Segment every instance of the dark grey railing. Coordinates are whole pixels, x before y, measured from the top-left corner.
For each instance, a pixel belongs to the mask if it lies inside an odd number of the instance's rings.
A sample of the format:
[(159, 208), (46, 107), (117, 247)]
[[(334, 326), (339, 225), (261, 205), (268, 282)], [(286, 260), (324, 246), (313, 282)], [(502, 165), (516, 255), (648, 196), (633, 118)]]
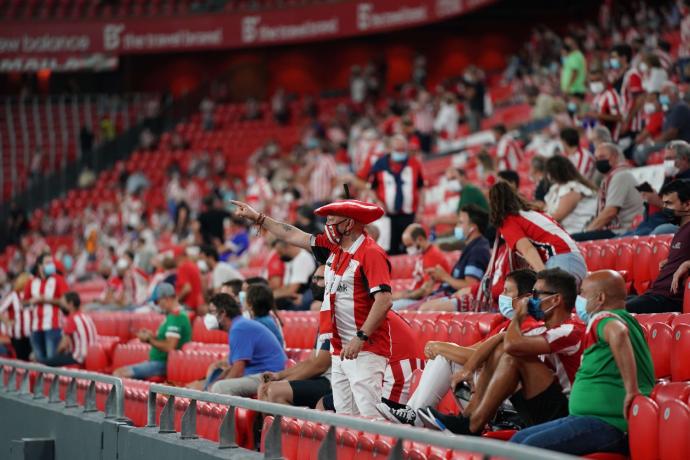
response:
[(54, 375), (49, 391), (48, 398), (48, 403), (57, 403), (61, 402), (59, 394), (59, 377), (70, 377), (64, 402), (66, 407), (78, 407), (77, 396), (77, 380), (88, 380), (89, 384), (85, 395), (84, 412), (97, 412), (96, 401), (96, 381), (112, 385), (106, 400), (104, 413), (106, 418), (118, 420), (124, 420), (124, 387), (121, 379), (113, 376), (90, 372), (60, 368), (56, 368), (27, 362), (0, 358), (0, 386), (4, 380), (5, 366), (10, 366), (8, 382), (4, 386), (4, 391), (8, 392), (15, 391), (18, 368), (26, 371), (22, 377), (20, 387), (17, 391), (21, 394), (30, 394), (30, 372), (36, 372), (36, 379), (34, 383), (33, 395), (34, 399), (44, 398), (43, 390), (44, 384), (44, 374)]
[[(281, 426), (281, 417), (293, 417), (330, 426), (328, 433), (323, 440), (319, 450), (318, 459), (336, 459), (336, 427), (348, 428), (353, 430), (393, 437), (398, 439), (390, 454), (389, 459), (401, 460), (403, 456), (403, 440), (418, 442), (450, 449), (483, 454), (486, 458), (493, 456), (517, 460), (562, 460), (578, 458), (555, 452), (478, 437), (453, 435), (402, 425), (398, 425), (354, 417), (244, 398), (211, 393), (157, 384), (152, 384), (149, 389), (148, 402), (148, 427), (159, 427), (159, 433), (174, 433), (175, 397), (189, 399), (190, 402), (181, 419), (181, 439), (197, 439), (196, 426), (197, 401), (212, 403), (228, 406), (228, 410), (221, 423), (219, 430), (219, 448), (238, 448), (235, 438), (235, 406), (276, 416), (265, 438), (265, 459), (282, 459)], [(156, 425), (157, 396), (160, 394), (169, 396), (160, 415), (160, 424)]]

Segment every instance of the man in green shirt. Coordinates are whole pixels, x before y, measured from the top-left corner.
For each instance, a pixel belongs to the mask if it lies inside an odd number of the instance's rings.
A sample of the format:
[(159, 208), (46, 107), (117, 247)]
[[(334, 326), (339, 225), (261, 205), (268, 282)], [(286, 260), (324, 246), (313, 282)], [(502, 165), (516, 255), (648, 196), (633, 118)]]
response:
[(174, 287), (168, 283), (159, 283), (154, 291), (153, 299), (166, 314), (164, 322), (160, 325), (156, 334), (149, 330), (143, 329), (137, 332), (137, 336), (142, 342), (151, 344), (149, 360), (137, 364), (116, 369), (113, 375), (117, 377), (125, 378), (146, 379), (157, 376), (165, 377), (168, 353), (181, 347), (191, 340), (191, 325), (188, 317), (178, 302)]
[(579, 317), (587, 323), (587, 331), (582, 344), (584, 350), (580, 367), (576, 375), (569, 401), (569, 416), (523, 430), (514, 435), (510, 442), (528, 445), (580, 456), (596, 452), (609, 452), (627, 454), (628, 446), (626, 433), (628, 428), (627, 420), (630, 407), (636, 395), (649, 395), (654, 385), (654, 373), (651, 355), (639, 323), (625, 309), (626, 286), (621, 274), (610, 270), (603, 270), (592, 273), (583, 282), (575, 305)]
[(585, 84), (586, 78), (586, 60), (584, 55), (580, 49), (578, 41), (573, 36), (567, 36), (564, 40), (562, 55), (561, 84), (561, 91), (566, 95), (575, 95), (584, 98), (586, 90)]

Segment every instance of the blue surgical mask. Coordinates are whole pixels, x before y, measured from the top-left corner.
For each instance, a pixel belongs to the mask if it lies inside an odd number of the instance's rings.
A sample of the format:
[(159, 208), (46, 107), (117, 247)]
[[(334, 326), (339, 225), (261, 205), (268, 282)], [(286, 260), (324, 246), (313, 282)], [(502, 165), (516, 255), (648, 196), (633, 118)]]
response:
[(240, 291), (239, 294), (239, 302), (241, 306), (243, 306), (245, 305), (246, 297), (246, 291)]
[(618, 58), (610, 58), (609, 60), (609, 64), (612, 69), (619, 69), (621, 66), (620, 62)]
[(512, 319), (514, 315), (514, 311), (512, 303), (513, 299), (506, 295), (500, 295), (498, 299), (498, 305), (500, 313), (507, 319)]
[(392, 152), (391, 153), (391, 159), (395, 162), (399, 162), (397, 163), (403, 162), (407, 159), (408, 155), (406, 152), (402, 152), (394, 151)]
[(71, 271), (71, 270), (73, 266), (73, 258), (71, 255), (67, 254), (63, 256), (62, 261), (66, 271)]
[(44, 265), (43, 269), (45, 276), (51, 276), (55, 274), (56, 272), (56, 267), (54, 263), (46, 263), (48, 264)]
[(588, 323), (591, 318), (590, 314), (587, 312), (586, 308), (588, 303), (587, 299), (579, 295), (578, 295), (575, 302), (576, 312), (579, 318), (586, 324)]
[(666, 107), (670, 106), (671, 101), (670, 100), (669, 96), (665, 94), (661, 94), (659, 97), (659, 101), (662, 106), (666, 106)]
[(454, 226), (454, 236), (457, 240), (461, 241), (465, 240), (466, 236), (464, 233), (464, 229), (460, 226), (456, 226), (455, 228)]
[(573, 102), (569, 102), (567, 105), (567, 108), (568, 112), (573, 113), (575, 113), (577, 110), (577, 104)]
[(530, 297), (528, 300), (528, 314), (537, 320), (543, 320), (545, 316), (544, 312), (541, 308), (541, 304), (542, 300), (537, 297)]

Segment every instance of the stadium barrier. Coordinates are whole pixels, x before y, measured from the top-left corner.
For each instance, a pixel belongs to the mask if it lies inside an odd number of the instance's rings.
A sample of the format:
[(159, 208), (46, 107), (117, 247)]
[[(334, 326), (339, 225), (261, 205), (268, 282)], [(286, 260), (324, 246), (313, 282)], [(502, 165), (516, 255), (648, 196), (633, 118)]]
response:
[[(219, 449), (238, 448), (235, 439), (235, 407), (273, 415), (274, 419), (264, 441), (264, 459), (283, 459), (282, 446), (281, 417), (292, 417), (329, 426), (328, 432), (321, 443), (318, 454), (319, 459), (337, 459), (336, 428), (347, 428), (358, 431), (392, 437), (397, 440), (388, 458), (394, 460), (403, 460), (403, 441), (411, 441), (451, 449), (482, 454), (484, 458), (496, 456), (506, 459), (521, 460), (556, 460), (575, 459), (575, 457), (554, 452), (480, 437), (453, 435), (422, 429), (325, 412), (239, 397), (230, 396), (156, 384), (152, 384), (149, 389), (148, 406), (148, 428), (159, 428), (158, 432), (162, 434), (175, 432), (175, 398), (184, 398), (189, 400), (189, 404), (183, 414), (181, 421), (181, 439), (196, 439), (197, 402), (213, 403), (228, 406), (228, 410), (219, 428), (219, 441), (218, 445)], [(158, 395), (169, 396), (160, 415), (160, 425), (156, 425), (157, 405)]]

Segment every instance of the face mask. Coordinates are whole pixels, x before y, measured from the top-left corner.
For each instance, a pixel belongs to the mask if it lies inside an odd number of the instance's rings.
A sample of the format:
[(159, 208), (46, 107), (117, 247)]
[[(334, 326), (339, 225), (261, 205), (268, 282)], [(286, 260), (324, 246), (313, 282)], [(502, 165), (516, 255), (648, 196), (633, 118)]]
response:
[(346, 220), (341, 221), (333, 224), (327, 224), (325, 227), (325, 231), (328, 235), (329, 238), (337, 244), (341, 244), (340, 243), (344, 234), (338, 230), (338, 226)]
[(665, 94), (661, 94), (659, 97), (659, 101), (662, 105), (667, 107), (670, 106), (671, 101), (670, 100), (669, 96)]
[(459, 181), (455, 180), (454, 180), (447, 182), (447, 186), (450, 192), (460, 192), (462, 189), (462, 185)]
[(615, 70), (620, 68), (621, 66), (620, 62), (618, 58), (610, 58), (609, 61), (610, 68)]
[(544, 320), (547, 313), (554, 309), (557, 306), (555, 305), (543, 311), (541, 307), (542, 303), (542, 299), (537, 297), (530, 297), (528, 300), (528, 313), (537, 320)]
[(592, 81), (589, 85), (590, 91), (594, 94), (598, 94), (604, 91), (604, 86), (603, 82), (597, 81), (593, 82)]
[(220, 329), (220, 326), (217, 318), (215, 314), (208, 313), (203, 317), (205, 327), (209, 330), (215, 330)]
[(590, 315), (586, 309), (588, 303), (587, 299), (579, 295), (578, 295), (575, 302), (576, 312), (579, 318), (586, 324), (590, 321)]
[(678, 173), (678, 169), (675, 165), (675, 161), (673, 160), (665, 160), (663, 164), (665, 175), (668, 177), (676, 175)]
[(291, 261), (292, 259), (290, 256), (286, 255), (281, 255), (280, 258), (281, 261), (285, 263), (287, 263)]
[(239, 302), (241, 306), (244, 306), (246, 301), (246, 291), (240, 291), (238, 297)]
[(252, 186), (255, 182), (255, 177), (253, 176), (248, 176), (246, 181), (248, 186)]
[(416, 246), (407, 246), (406, 249), (408, 255), (417, 255), (419, 252), (419, 248)]
[(643, 109), (646, 114), (651, 114), (656, 112), (656, 108), (655, 104), (651, 102), (648, 102), (644, 104)]
[(466, 236), (465, 236), (463, 227), (457, 226), (454, 229), (454, 236), (457, 240), (461, 241), (465, 240)]
[(66, 271), (71, 271), (71, 270), (73, 266), (73, 260), (72, 256), (68, 254), (63, 256), (62, 261)]
[(661, 212), (664, 217), (671, 223), (677, 224), (680, 223), (680, 216), (678, 216), (674, 210), (670, 208), (663, 208)]
[(208, 272), (209, 268), (208, 265), (205, 260), (198, 260), (197, 263), (197, 265), (199, 269), (202, 273), (204, 273)]
[(577, 104), (573, 102), (569, 102), (567, 105), (567, 108), (568, 112), (573, 113), (575, 113), (577, 110)]
[(603, 159), (601, 160), (597, 160), (595, 164), (596, 169), (601, 173), (603, 174), (607, 174), (612, 168), (608, 159)]
[(123, 258), (119, 258), (116, 264), (116, 268), (121, 271), (123, 271), (127, 269), (129, 264), (127, 260)]
[(498, 299), (498, 304), (500, 313), (507, 319), (512, 319), (514, 315), (514, 311), (512, 303), (513, 299), (506, 295), (500, 295)]
[(56, 272), (56, 267), (54, 263), (47, 263), (44, 267), (43, 269), (45, 276), (51, 276), (55, 274)]
[(643, 62), (639, 64), (639, 68), (641, 72), (646, 72), (649, 68), (647, 64), (648, 63)]
[(322, 301), (324, 300), (325, 292), (325, 288), (324, 286), (320, 286), (316, 284), (312, 284), (311, 289), (313, 300), (318, 301)]
[(391, 158), (393, 161), (398, 163), (403, 162), (407, 159), (408, 156), (406, 152), (402, 152), (395, 151), (391, 152)]

